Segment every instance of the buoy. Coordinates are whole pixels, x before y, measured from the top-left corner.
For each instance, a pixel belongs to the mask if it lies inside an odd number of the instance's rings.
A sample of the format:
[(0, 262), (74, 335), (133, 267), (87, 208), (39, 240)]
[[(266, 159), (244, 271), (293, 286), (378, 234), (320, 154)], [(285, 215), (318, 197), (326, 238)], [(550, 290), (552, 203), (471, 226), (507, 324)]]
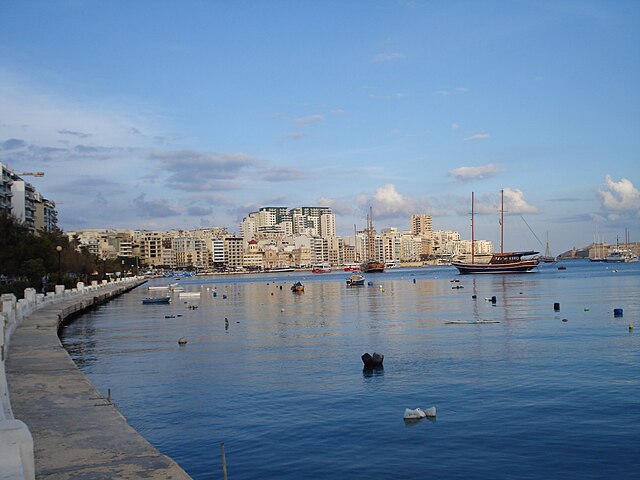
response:
[(222, 298), (225, 299), (227, 298), (227, 295), (223, 294)]
[(213, 293), (213, 297), (217, 297), (217, 293), (215, 290)]
[(286, 310), (283, 308), (281, 308), (281, 312), (284, 312)]
[(633, 325), (631, 324), (628, 325), (629, 332), (633, 331)]
[(568, 319), (564, 318), (563, 317), (562, 322), (568, 322)]
[(614, 317), (623, 317), (623, 309), (621, 308), (615, 308), (614, 311)]
[(496, 296), (492, 296), (491, 299), (491, 301), (494, 305), (497, 301), (497, 300)]
[(473, 296), (472, 294), (472, 299), (476, 299), (477, 297), (478, 296), (474, 294)]
[(187, 339), (183, 337), (182, 337), (178, 340), (178, 344), (181, 345), (183, 345), (187, 344)]
[(584, 307), (584, 310), (585, 312), (590, 310), (590, 308), (588, 307)]
[(416, 279), (414, 277), (413, 281), (414, 285), (416, 283)]
[(554, 302), (554, 311), (559, 311), (560, 309), (560, 303), (556, 302), (555, 304)]

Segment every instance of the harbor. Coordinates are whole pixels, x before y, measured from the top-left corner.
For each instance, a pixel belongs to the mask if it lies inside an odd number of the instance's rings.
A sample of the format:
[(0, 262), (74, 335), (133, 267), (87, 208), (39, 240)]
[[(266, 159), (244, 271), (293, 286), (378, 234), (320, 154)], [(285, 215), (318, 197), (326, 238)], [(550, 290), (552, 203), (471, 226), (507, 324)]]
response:
[[(164, 454), (174, 459), (192, 478), (204, 480), (222, 472), (219, 444), (225, 443), (229, 478), (448, 478), (630, 478), (640, 465), (632, 446), (640, 433), (637, 400), (640, 389), (635, 373), (640, 351), (640, 305), (632, 293), (640, 288), (639, 263), (613, 265), (577, 260), (543, 265), (529, 274), (459, 275), (454, 267), (399, 268), (367, 276), (365, 285), (354, 289), (345, 284), (351, 272), (261, 274), (202, 277), (180, 280), (185, 292), (200, 292), (200, 298), (177, 299), (166, 305), (141, 305), (148, 288), (141, 287), (76, 320), (62, 331), (63, 345), (104, 396), (108, 390), (129, 423)], [(403, 420), (404, 410), (437, 407), (438, 417), (409, 423)], [(360, 357), (368, 351), (384, 355), (384, 368), (366, 370)], [(305, 291), (293, 295), (289, 287), (300, 280)], [(171, 279), (156, 279), (149, 283), (159, 285)]]

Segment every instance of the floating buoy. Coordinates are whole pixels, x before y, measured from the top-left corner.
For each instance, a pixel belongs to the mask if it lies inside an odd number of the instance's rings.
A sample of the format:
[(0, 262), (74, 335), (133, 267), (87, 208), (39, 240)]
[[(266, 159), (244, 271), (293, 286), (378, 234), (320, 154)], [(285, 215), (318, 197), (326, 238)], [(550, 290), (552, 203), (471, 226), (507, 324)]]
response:
[(225, 299), (227, 298), (227, 295), (223, 294), (222, 298)]
[(187, 344), (187, 339), (183, 337), (182, 336), (179, 340), (178, 338), (178, 343), (179, 345), (183, 345)]
[(472, 299), (477, 299), (477, 295), (473, 294), (475, 295), (472, 295)]
[(281, 308), (281, 312), (284, 312), (286, 310), (283, 308)]
[(629, 332), (632, 332), (633, 330), (633, 325), (631, 324), (628, 325)]
[(217, 297), (217, 293), (215, 290), (213, 293), (213, 297)]
[(491, 301), (494, 305), (497, 301), (497, 300), (496, 296), (492, 296), (491, 299)]
[(621, 308), (615, 308), (614, 311), (614, 317), (618, 318), (619, 317), (623, 317), (623, 309)]
[(554, 311), (559, 311), (560, 309), (560, 303), (556, 303), (558, 302), (554, 303)]
[(413, 281), (414, 285), (416, 283), (416, 279), (414, 277)]
[(584, 310), (585, 312), (590, 310), (590, 308), (588, 307), (584, 307)]
[(564, 318), (563, 317), (562, 322), (568, 322), (568, 319)]

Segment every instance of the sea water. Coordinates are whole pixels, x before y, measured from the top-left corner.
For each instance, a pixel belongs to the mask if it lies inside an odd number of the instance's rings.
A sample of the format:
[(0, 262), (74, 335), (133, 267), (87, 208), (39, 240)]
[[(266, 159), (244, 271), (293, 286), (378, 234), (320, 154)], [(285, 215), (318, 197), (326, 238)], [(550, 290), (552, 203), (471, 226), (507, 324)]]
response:
[[(172, 283), (172, 279), (155, 280), (77, 319), (63, 330), (63, 343), (79, 367), (104, 394), (111, 388), (112, 398), (131, 425), (162, 452), (174, 459), (195, 479), (222, 478), (221, 442), (225, 447), (229, 479), (552, 479), (638, 478), (640, 464), (640, 264), (612, 264), (569, 261), (561, 271), (556, 264), (542, 265), (536, 273), (461, 276), (451, 267), (400, 268), (366, 276), (369, 286), (346, 287), (346, 272), (233, 275), (184, 279), (178, 282), (188, 292), (201, 292), (200, 298), (180, 299), (176, 293), (171, 305), (142, 305), (150, 285)], [(437, 418), (405, 422), (403, 409), (437, 407)], [(384, 370), (363, 371), (362, 353), (384, 353)], [(297, 280), (305, 285), (305, 293), (293, 294), (288, 287)], [(446, 323), (452, 321), (494, 321), (499, 323)], [(623, 317), (614, 318), (614, 308), (623, 308)], [(187, 344), (179, 347), (178, 338), (186, 338)]]

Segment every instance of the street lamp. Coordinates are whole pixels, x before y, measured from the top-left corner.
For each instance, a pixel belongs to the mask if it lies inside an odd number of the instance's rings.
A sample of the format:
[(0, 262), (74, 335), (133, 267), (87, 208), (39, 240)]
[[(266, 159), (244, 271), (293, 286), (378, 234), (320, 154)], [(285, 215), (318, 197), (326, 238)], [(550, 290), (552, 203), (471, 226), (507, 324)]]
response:
[(59, 245), (55, 247), (58, 255), (58, 282), (62, 283), (61, 266), (61, 258), (62, 246)]

